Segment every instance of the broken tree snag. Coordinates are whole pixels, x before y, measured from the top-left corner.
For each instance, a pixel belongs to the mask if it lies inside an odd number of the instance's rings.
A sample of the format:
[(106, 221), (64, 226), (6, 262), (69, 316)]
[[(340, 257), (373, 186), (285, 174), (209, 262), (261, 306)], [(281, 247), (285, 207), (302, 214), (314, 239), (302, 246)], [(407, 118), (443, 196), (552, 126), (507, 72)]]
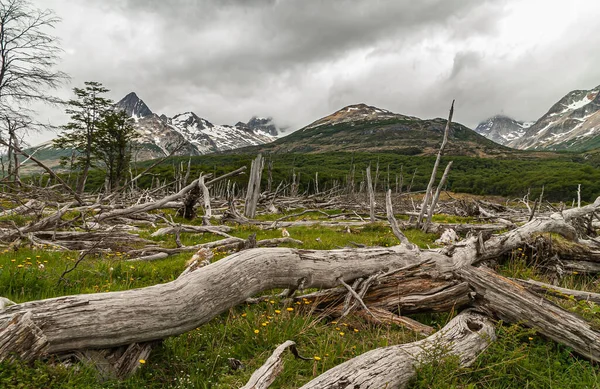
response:
[(208, 187), (205, 185), (203, 176), (201, 176), (199, 180), (199, 186), (202, 191), (203, 200), (204, 206), (204, 214), (202, 219), (203, 221), (203, 225), (208, 226), (210, 225), (210, 218), (212, 217), (212, 213), (210, 201), (210, 193)]
[(203, 182), (204, 178), (202, 173), (199, 178), (194, 181), (196, 185), (188, 191), (183, 200), (183, 204), (177, 213), (184, 218), (188, 220), (193, 220), (196, 216), (195, 206), (201, 194), (200, 183), (201, 179)]
[(446, 167), (444, 171), (443, 175), (439, 183), (434, 196), (433, 197), (431, 205), (430, 212), (428, 212), (427, 220), (423, 228), (426, 232), (428, 227), (431, 223), (433, 214), (439, 198), (442, 189), (446, 181), (449, 174), (450, 169), (454, 161), (450, 161)]
[[(23, 314), (31, 313), (29, 327), (36, 325), (47, 340), (47, 347), (37, 352), (27, 354), (29, 359), (44, 355), (93, 348), (108, 348), (160, 339), (193, 330), (228, 309), (263, 291), (278, 288), (331, 288), (339, 285), (338, 278), (348, 282), (360, 278), (367, 278), (372, 274), (401, 268), (419, 261), (414, 252), (399, 246), (388, 248), (349, 249), (325, 251), (284, 248), (252, 249), (239, 252), (168, 283), (138, 289), (116, 292), (76, 295), (36, 301), (13, 305), (0, 312), (0, 328), (7, 327)], [(19, 337), (7, 336), (2, 330), (0, 337), (5, 344), (19, 344)], [(21, 329), (22, 324), (12, 324)], [(0, 354), (0, 359), (5, 358), (6, 354)]]
[(369, 206), (370, 222), (373, 223), (376, 221), (375, 214), (375, 197), (374, 193), (372, 180), (371, 175), (371, 169), (370, 165), (369, 165), (366, 170), (367, 183), (367, 187), (369, 198)]
[(273, 353), (261, 367), (253, 373), (247, 384), (239, 389), (264, 389), (268, 388), (282, 371), (283, 369), (283, 354), (289, 347), (296, 358), (307, 360), (313, 360), (310, 358), (304, 358), (299, 355), (295, 345), (295, 342), (288, 340), (276, 348)]
[(261, 153), (259, 154), (256, 159), (252, 161), (250, 174), (248, 186), (246, 195), (245, 204), (244, 216), (250, 218), (254, 218), (256, 214), (256, 210), (258, 201), (260, 194), (260, 186), (262, 171), (264, 167), (264, 160)]
[(399, 239), (401, 243), (405, 245), (409, 248), (413, 248), (414, 246), (408, 239), (401, 231), (398, 224), (393, 212), (391, 197), (391, 188), (386, 193), (386, 208), (387, 218), (390, 225), (395, 236)]
[(427, 208), (430, 196), (432, 196), (433, 185), (435, 181), (436, 177), (437, 171), (443, 151), (447, 143), (449, 131), (452, 119), (454, 107), (454, 101), (453, 99), (451, 106), (448, 119), (445, 127), (443, 141), (438, 152), (431, 176), (424, 197), (421, 207), (421, 210), (417, 220), (416, 227), (420, 229), (423, 218), (426, 212), (432, 213), (433, 209), (428, 210)]
[(456, 274), (471, 285), (477, 294), (475, 304), (478, 308), (507, 322), (519, 323), (532, 328), (547, 337), (571, 348), (579, 354), (593, 361), (600, 362), (600, 333), (591, 328), (588, 322), (576, 315), (566, 311), (538, 294), (532, 293), (519, 284), (499, 275), (493, 271), (485, 268), (466, 267), (457, 270)]
[(376, 349), (363, 354), (331, 369), (304, 385), (300, 389), (327, 389), (334, 388), (339, 389), (404, 388), (415, 374), (415, 370), (421, 365), (434, 361), (428, 360), (432, 356), (436, 358), (453, 355), (458, 356), (461, 366), (467, 366), (473, 362), (480, 353), (486, 349), (491, 342), (495, 340), (494, 324), (486, 317), (472, 311), (463, 311), (438, 332), (425, 339), (411, 343)]

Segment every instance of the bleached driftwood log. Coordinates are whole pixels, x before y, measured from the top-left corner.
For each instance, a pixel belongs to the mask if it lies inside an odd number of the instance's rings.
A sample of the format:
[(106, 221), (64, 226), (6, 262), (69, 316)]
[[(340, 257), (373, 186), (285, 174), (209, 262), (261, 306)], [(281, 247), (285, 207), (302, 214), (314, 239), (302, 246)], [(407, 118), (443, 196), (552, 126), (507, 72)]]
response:
[(431, 357), (442, 358), (451, 355), (457, 356), (462, 366), (467, 366), (473, 362), (479, 354), (487, 348), (489, 344), (495, 340), (494, 324), (490, 319), (483, 315), (470, 311), (463, 311), (438, 332), (425, 339), (415, 342), (372, 350), (337, 366), (327, 371), (313, 380), (301, 387), (301, 389), (331, 389), (404, 388), (415, 374), (415, 369), (423, 363), (432, 362)]

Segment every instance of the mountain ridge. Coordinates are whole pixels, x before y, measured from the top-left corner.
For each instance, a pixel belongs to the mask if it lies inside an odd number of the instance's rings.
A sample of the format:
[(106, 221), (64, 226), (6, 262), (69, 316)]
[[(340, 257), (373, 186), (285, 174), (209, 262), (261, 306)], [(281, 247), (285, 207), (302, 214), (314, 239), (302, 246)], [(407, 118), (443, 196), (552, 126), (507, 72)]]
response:
[[(600, 147), (600, 85), (590, 90), (574, 90), (568, 93), (550, 107), (550, 109), (530, 126), (519, 129), (514, 125), (508, 125), (506, 121), (496, 119), (502, 116), (497, 115), (480, 123), (475, 130), (488, 138), (499, 143), (516, 149), (527, 150), (545, 150), (556, 151), (561, 150), (584, 151)], [(516, 123), (522, 123), (511, 118), (507, 118)]]

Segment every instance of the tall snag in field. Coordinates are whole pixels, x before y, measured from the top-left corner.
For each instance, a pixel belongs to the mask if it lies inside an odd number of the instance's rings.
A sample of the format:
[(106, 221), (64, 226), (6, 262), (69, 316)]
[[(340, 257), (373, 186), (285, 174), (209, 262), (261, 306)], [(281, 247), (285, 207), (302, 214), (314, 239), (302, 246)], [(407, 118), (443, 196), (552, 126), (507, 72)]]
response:
[[(435, 204), (433, 202), (428, 210), (429, 199), (433, 196), (433, 187), (436, 177), (437, 172), (442, 154), (447, 143), (449, 130), (451, 125), (454, 107), (454, 101), (453, 99), (451, 106), (447, 123), (444, 131), (444, 135), (442, 143), (436, 159), (430, 179), (425, 194), (421, 207), (421, 210), (416, 223), (417, 228), (421, 227), (424, 216), (427, 211), (428, 215), (428, 222), (431, 218)], [(447, 167), (445, 175), (447, 175), (449, 168)], [(443, 184), (441, 181), (440, 188)], [(426, 223), (424, 227), (426, 229)]]
[(255, 217), (257, 205), (260, 194), (260, 185), (262, 173), (264, 166), (264, 159), (260, 153), (256, 159), (252, 161), (250, 173), (248, 186), (246, 195), (245, 204), (244, 216), (251, 218)]

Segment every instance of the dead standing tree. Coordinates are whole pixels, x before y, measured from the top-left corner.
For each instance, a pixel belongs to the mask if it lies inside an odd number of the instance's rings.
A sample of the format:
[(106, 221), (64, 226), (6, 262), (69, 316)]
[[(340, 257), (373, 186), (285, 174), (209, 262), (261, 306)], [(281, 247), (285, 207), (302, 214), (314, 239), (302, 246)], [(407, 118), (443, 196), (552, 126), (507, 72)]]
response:
[[(423, 200), (418, 218), (416, 224), (417, 228), (421, 227), (422, 222), (424, 217), (427, 212), (428, 214), (428, 220), (430, 220), (429, 215), (434, 212), (433, 208), (436, 204), (432, 204), (430, 208), (428, 208), (429, 200), (433, 195), (433, 186), (436, 178), (437, 170), (439, 166), (440, 160), (448, 140), (448, 135), (452, 119), (454, 107), (454, 99), (451, 106), (447, 123), (444, 132), (443, 140), (437, 155), (436, 159), (428, 185)], [(446, 173), (449, 169), (449, 167), (446, 167)], [(442, 184), (439, 185), (441, 188)]]
[(262, 173), (264, 166), (264, 160), (261, 154), (259, 154), (256, 159), (252, 161), (251, 166), (247, 191), (246, 195), (245, 204), (244, 216), (251, 218), (255, 218), (257, 206), (260, 194), (260, 186)]

